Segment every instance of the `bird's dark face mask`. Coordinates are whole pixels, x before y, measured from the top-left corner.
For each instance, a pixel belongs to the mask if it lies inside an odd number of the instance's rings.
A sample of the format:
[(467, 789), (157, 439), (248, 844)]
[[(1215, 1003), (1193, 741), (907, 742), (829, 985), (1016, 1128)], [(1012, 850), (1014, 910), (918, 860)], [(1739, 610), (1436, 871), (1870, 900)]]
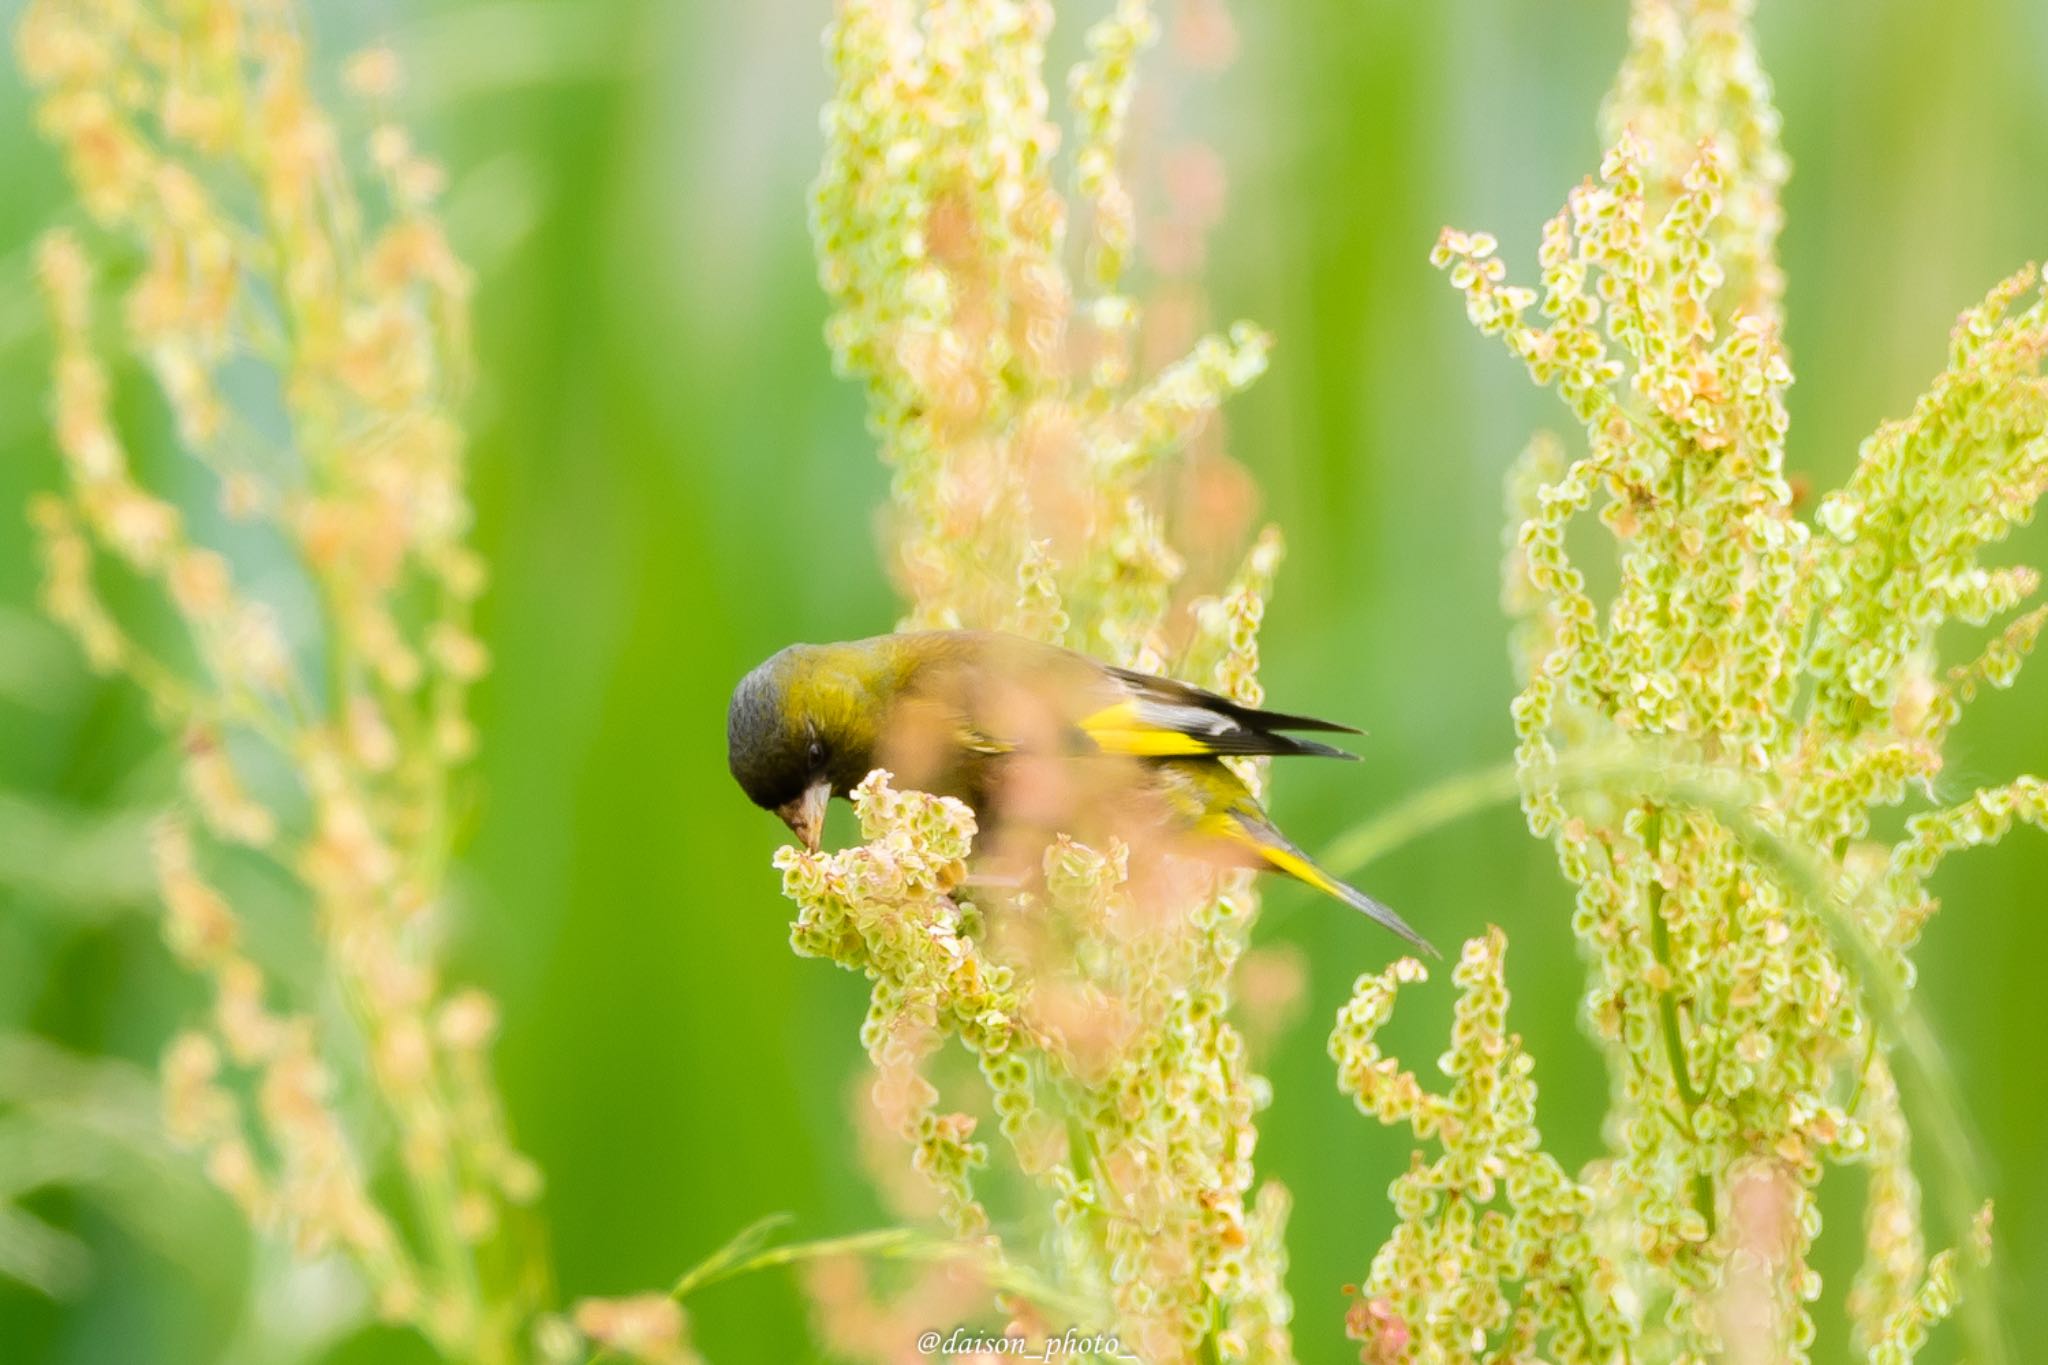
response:
[(739, 684), (732, 699), (728, 719), (729, 769), (753, 803), (775, 813), (811, 853), (819, 850), (827, 805), (834, 791), (828, 746), (791, 713), (785, 677), (789, 664), (787, 651), (750, 672)]

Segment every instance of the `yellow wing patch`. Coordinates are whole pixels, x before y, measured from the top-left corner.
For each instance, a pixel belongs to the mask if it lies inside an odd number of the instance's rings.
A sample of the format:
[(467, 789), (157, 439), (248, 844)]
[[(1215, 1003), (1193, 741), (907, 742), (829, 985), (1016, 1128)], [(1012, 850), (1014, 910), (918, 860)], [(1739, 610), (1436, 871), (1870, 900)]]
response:
[(961, 748), (980, 755), (993, 756), (1014, 752), (1015, 746), (1005, 741), (994, 738), (971, 725), (962, 723), (956, 737)]
[(1079, 727), (1103, 753), (1135, 757), (1171, 757), (1208, 755), (1215, 751), (1202, 737), (1156, 726), (1144, 720), (1135, 701), (1126, 700), (1102, 709), (1082, 719)]

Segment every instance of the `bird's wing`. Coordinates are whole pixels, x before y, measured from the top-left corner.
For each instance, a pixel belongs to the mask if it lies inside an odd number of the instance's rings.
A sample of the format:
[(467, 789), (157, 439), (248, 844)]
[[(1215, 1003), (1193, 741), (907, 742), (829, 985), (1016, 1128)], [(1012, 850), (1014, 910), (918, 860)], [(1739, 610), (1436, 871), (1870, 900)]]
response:
[(1310, 717), (1256, 709), (1191, 684), (1103, 664), (1070, 650), (991, 632), (940, 631), (901, 637), (917, 664), (904, 691), (934, 722), (942, 715), (946, 737), (973, 754), (1080, 752), (1141, 759), (1235, 755), (1310, 755), (1356, 757), (1330, 745), (1281, 733), (1296, 730), (1357, 733), (1351, 727)]
[(1296, 738), (1279, 732), (1304, 729), (1358, 733), (1351, 727), (1322, 720), (1247, 707), (1199, 687), (1126, 669), (1104, 668), (1114, 687), (1114, 699), (1079, 719), (1079, 729), (1103, 753), (1146, 758), (1236, 755), (1312, 755), (1348, 758), (1357, 756), (1321, 742)]

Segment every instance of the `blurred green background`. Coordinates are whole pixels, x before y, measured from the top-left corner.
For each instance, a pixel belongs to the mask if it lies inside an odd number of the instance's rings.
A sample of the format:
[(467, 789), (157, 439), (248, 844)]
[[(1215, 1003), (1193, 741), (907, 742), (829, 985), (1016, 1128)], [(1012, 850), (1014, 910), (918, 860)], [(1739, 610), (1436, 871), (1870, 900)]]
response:
[[(863, 982), (790, 954), (771, 854), (779, 827), (743, 801), (723, 771), (723, 708), (735, 677), (782, 643), (885, 630), (896, 612), (867, 513), (885, 492), (853, 387), (830, 376), (804, 215), (827, 81), (817, 40), (827, 0), (711, 4), (585, 0), (318, 6), (319, 38), (330, 58), (388, 34), (409, 62), (408, 119), (454, 172), (450, 221), (480, 274), (474, 489), (494, 582), (482, 622), (497, 663), (479, 698), (481, 803), (461, 874), (456, 970), (499, 995), (507, 1021), (497, 1063), (518, 1135), (550, 1176), (545, 1209), (566, 1294), (657, 1287), (762, 1213), (789, 1210), (801, 1236), (861, 1228), (879, 1217), (851, 1155), (842, 1099), (856, 1065)], [(1279, 336), (1272, 372), (1229, 410), (1230, 450), (1251, 468), (1292, 549), (1267, 619), (1266, 682), (1278, 702), (1369, 726), (1368, 763), (1284, 770), (1277, 813), (1311, 848), (1424, 784), (1507, 756), (1510, 673), (1496, 594), (1502, 471), (1531, 430), (1566, 418), (1463, 313), (1424, 258), (1443, 222), (1495, 230), (1518, 276), (1533, 276), (1536, 229), (1599, 157), (1593, 116), (1625, 43), (1620, 0), (1302, 0), (1239, 9), (1238, 63), (1202, 86), (1193, 126), (1150, 130), (1151, 150), (1197, 132), (1222, 151), (1230, 190), (1207, 270), (1217, 317), (1253, 317)], [(1825, 488), (1942, 364), (1953, 314), (2048, 244), (2048, 9), (2035, 0), (1876, 0), (1849, 7), (1766, 2), (1760, 30), (1796, 169), (1787, 199), (1794, 466)], [(22, 500), (58, 477), (40, 413), (45, 352), (27, 245), (66, 197), (13, 73), (0, 77), (0, 818), (0, 1026), (147, 1065), (195, 998), (159, 944), (136, 855), (137, 816), (169, 788), (169, 770), (133, 694), (92, 680), (36, 614)], [(1921, 955), (1923, 988), (1992, 1161), (2006, 1317), (2019, 1343), (2048, 1339), (2048, 1118), (2045, 839), (2025, 833), (1951, 865)], [(0, 1283), (0, 1361), (177, 1362), (264, 1358), (263, 1334), (316, 1330), (288, 1300), (244, 1302), (251, 1248), (215, 1199), (190, 1191), (184, 1214), (139, 1221), (92, 1191), (40, 1193), (28, 1205), (90, 1246), (92, 1269), (63, 1302)], [(1383, 964), (1390, 941), (1296, 889), (1273, 886), (1260, 940), (1300, 945), (1312, 965), (1305, 1016), (1265, 1062), (1277, 1096), (1262, 1125), (1261, 1171), (1296, 1190), (1291, 1277), (1303, 1361), (1347, 1361), (1339, 1285), (1359, 1277), (1388, 1220), (1383, 1190), (1409, 1147), (1336, 1096), (1322, 1035), (1357, 972)], [(1605, 1081), (1574, 1020), (1581, 988), (1561, 880), (1512, 812), (1496, 812), (1416, 843), (1371, 871), (1369, 884), (1443, 942), (1506, 925), (1516, 1023), (1536, 1053), (1546, 1136), (1569, 1163), (1594, 1151)], [(693, 1299), (703, 1346), (725, 1365), (814, 1359), (792, 1281), (771, 1272)], [(1951, 751), (1955, 785), (2048, 769), (2043, 677), (1980, 704)], [(1437, 982), (1408, 996), (1387, 1041), (1419, 1065), (1441, 1050), (1449, 993)], [(1822, 1267), (1840, 1268), (1856, 1237), (1856, 1177), (1832, 1183)], [(334, 1360), (410, 1359), (404, 1339), (375, 1332), (333, 1348)], [(1821, 1357), (1846, 1358), (1838, 1312), (1826, 1311)], [(1070, 29), (1101, 7), (1061, 5)]]

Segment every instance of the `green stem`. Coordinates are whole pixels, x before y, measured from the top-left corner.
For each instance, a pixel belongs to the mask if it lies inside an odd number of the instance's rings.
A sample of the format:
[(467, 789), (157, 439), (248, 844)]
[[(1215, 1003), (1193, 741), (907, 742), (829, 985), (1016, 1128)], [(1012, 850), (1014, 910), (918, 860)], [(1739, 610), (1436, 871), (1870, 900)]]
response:
[[(1664, 888), (1654, 871), (1646, 887), (1649, 934), (1653, 957), (1665, 974), (1664, 984), (1652, 987), (1656, 992), (1660, 1031), (1672, 1080), (1687, 1111), (1687, 1123), (1681, 1135), (1690, 1141), (1703, 1096), (1692, 1081), (1679, 1020), (1670, 955), (1669, 928), (1663, 913)], [(1697, 1171), (1691, 1180), (1691, 1197), (1696, 1211), (1700, 1214), (1711, 1238), (1717, 1227), (1716, 1196), (1712, 1175), (1705, 1171)], [(1649, 804), (1645, 849), (1654, 864), (1661, 860), (1665, 814), (1662, 805)]]
[[(667, 1296), (678, 1301), (713, 1285), (754, 1272), (828, 1258), (850, 1256), (928, 1264), (956, 1260), (970, 1260), (992, 1289), (1022, 1298), (1082, 1324), (1095, 1316), (1094, 1308), (1004, 1257), (998, 1249), (943, 1239), (910, 1228), (892, 1227), (775, 1246), (762, 1246), (770, 1234), (790, 1221), (789, 1214), (774, 1214), (757, 1221), (683, 1274), (671, 1285)], [(598, 1348), (588, 1358), (589, 1365), (618, 1358), (608, 1348)]]
[(1513, 763), (1455, 776), (1423, 789), (1339, 836), (1325, 851), (1319, 862), (1334, 874), (1347, 877), (1399, 849), (1449, 825), (1517, 800), (1522, 792), (1521, 774)]
[[(1673, 1082), (1688, 1111), (1698, 1110), (1703, 1097), (1693, 1083), (1685, 1053), (1673, 984), (1675, 980), (1671, 964), (1669, 927), (1663, 914), (1664, 887), (1654, 874), (1647, 885), (1647, 915), (1652, 956), (1665, 973), (1666, 984), (1656, 988), (1662, 1037)], [(1646, 849), (1653, 862), (1661, 857), (1663, 818), (1663, 808), (1651, 804)]]

